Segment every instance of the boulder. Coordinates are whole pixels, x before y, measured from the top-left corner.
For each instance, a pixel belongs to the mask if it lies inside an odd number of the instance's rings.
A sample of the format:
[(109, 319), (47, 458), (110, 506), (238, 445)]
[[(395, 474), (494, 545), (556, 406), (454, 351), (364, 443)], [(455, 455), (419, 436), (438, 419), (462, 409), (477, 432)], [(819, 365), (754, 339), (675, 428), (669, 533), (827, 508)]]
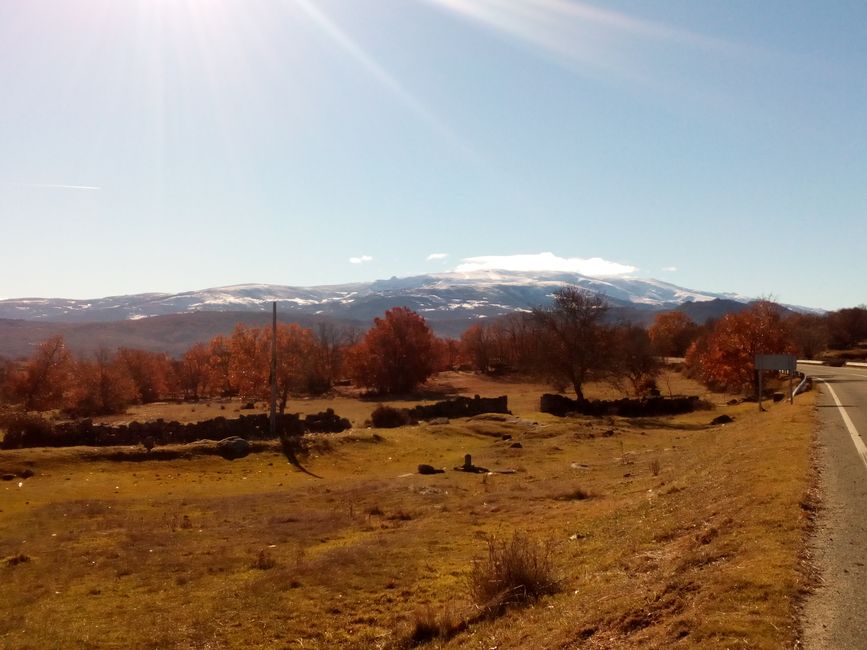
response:
[(429, 475), (441, 473), (445, 473), (445, 470), (436, 468), (428, 464), (419, 464), (417, 468), (419, 474), (425, 475)]
[(734, 421), (732, 417), (726, 414), (718, 416), (711, 421), (711, 425), (717, 425), (726, 424), (730, 423)]
[(218, 441), (216, 445), (217, 451), (223, 458), (230, 460), (239, 459), (247, 456), (250, 452), (250, 444), (246, 439), (236, 436), (231, 436)]

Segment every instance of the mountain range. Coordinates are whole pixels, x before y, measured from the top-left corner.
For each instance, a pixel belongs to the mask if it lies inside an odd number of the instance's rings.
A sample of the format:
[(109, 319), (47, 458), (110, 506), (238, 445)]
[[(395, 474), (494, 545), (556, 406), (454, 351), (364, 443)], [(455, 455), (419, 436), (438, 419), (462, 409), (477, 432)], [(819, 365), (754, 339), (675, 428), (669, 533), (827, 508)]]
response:
[(498, 271), (485, 270), (468, 273), (442, 273), (338, 285), (301, 287), (261, 284), (245, 284), (172, 294), (150, 293), (81, 300), (54, 298), (25, 298), (0, 301), (0, 355), (15, 356), (26, 354), (34, 344), (57, 332), (64, 335), (71, 348), (82, 351), (126, 345), (178, 354), (194, 343), (231, 330), (235, 323), (262, 324), (267, 321), (272, 301), (277, 303), (280, 320), (309, 325), (324, 319), (365, 328), (388, 308), (405, 306), (424, 316), (439, 335), (458, 336), (470, 323), (547, 304), (556, 288), (570, 284), (604, 296), (616, 318), (646, 324), (659, 310), (682, 309), (700, 322), (741, 308), (750, 300), (742, 296), (692, 290), (657, 280), (626, 277), (594, 278), (574, 273)]

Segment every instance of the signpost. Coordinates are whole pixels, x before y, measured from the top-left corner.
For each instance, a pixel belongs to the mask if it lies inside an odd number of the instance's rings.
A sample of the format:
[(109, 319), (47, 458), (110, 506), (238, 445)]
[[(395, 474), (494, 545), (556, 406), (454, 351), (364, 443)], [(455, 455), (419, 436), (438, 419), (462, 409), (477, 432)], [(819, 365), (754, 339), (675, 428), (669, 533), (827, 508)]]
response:
[(793, 398), (792, 383), (797, 364), (797, 356), (788, 354), (771, 354), (769, 355), (756, 355), (755, 360), (755, 367), (758, 374), (758, 400), (759, 410), (762, 411), (762, 393), (763, 389), (762, 382), (763, 371), (767, 370), (786, 371), (789, 373), (789, 387), (790, 403), (793, 403)]

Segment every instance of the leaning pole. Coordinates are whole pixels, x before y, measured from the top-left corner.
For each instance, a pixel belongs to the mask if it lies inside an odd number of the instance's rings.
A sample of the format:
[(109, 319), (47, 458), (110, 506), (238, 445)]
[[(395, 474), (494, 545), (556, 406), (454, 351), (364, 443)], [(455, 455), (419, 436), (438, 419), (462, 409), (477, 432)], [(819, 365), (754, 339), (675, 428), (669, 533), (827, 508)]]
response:
[(270, 398), (270, 434), (273, 439), (277, 434), (277, 415), (276, 411), (277, 391), (277, 304), (275, 300), (272, 304), (272, 331), (271, 352), (270, 375), (270, 387), (271, 391)]

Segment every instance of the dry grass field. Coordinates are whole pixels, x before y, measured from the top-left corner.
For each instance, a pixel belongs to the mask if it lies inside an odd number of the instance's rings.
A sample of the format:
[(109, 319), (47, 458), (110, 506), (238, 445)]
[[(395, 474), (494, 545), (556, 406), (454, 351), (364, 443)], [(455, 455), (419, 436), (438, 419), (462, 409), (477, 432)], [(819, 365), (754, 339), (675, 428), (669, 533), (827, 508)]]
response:
[[(801, 396), (795, 404), (725, 406), (718, 395), (715, 410), (656, 420), (556, 418), (535, 412), (545, 386), (503, 382), (450, 372), (431, 387), (432, 392), (509, 396), (514, 416), (483, 416), (442, 424), (375, 430), (360, 427), (376, 404), (347, 395), (292, 403), (292, 409), (310, 413), (330, 406), (357, 425), (351, 432), (314, 438), (306, 463), (322, 480), (296, 472), (275, 449), (232, 462), (208, 455), (169, 461), (124, 462), (103, 460), (90, 449), (0, 451), (0, 470), (13, 473), (30, 467), (34, 476), (0, 483), (0, 648), (452, 648), (547, 648), (792, 647), (797, 638), (796, 610), (806, 582), (801, 555), (810, 506), (806, 498), (811, 481), (812, 395)], [(487, 553), (489, 540), (509, 541), (516, 531), (547, 552), (558, 590), (532, 604), (487, 616), (471, 598), (470, 576)], [(145, 406), (120, 419), (231, 417), (237, 403)], [(676, 375), (660, 383), (664, 391), (700, 393), (700, 388)], [(467, 453), (494, 473), (474, 474), (453, 471)], [(444, 474), (418, 475), (419, 462), (448, 469)], [(735, 417), (732, 424), (709, 426), (709, 420), (723, 412)]]

